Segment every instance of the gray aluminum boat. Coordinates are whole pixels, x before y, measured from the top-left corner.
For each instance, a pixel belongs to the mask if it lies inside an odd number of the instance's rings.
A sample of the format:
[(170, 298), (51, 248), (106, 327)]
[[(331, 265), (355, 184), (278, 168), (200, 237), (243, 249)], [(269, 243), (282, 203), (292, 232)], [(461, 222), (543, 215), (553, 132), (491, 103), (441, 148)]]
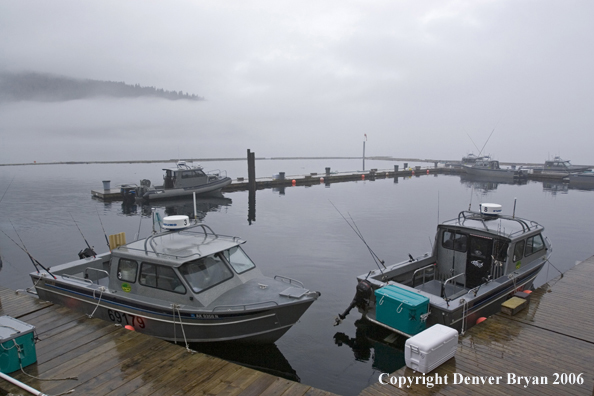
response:
[(546, 160), (542, 167), (527, 168), (525, 169), (532, 174), (531, 177), (536, 178), (540, 177), (545, 178), (564, 178), (573, 173), (587, 171), (592, 167), (584, 165), (572, 165), (570, 161), (561, 159), (561, 158), (557, 156), (552, 160)]
[[(501, 214), (501, 205), (482, 203), (480, 212), (462, 211), (455, 219), (439, 224), (432, 251), (419, 257), (410, 256), (409, 260), (371, 271), (358, 276), (357, 293), (349, 308), (337, 318), (337, 325), (355, 306), (371, 322), (407, 336), (416, 334), (405, 331), (414, 319), (418, 321), (415, 328), (419, 331), (438, 323), (463, 331), (475, 325), (479, 318), (489, 316), (500, 311), (502, 303), (518, 290), (528, 290), (551, 253), (551, 245), (543, 235), (544, 227), (535, 222)], [(382, 288), (398, 291), (404, 298), (391, 310), (382, 296)], [(415, 307), (416, 314), (402, 313), (404, 306), (418, 299), (427, 301), (427, 307), (422, 310), (422, 305)], [(381, 307), (383, 318), (378, 314)]]
[(232, 182), (231, 178), (227, 177), (225, 171), (213, 171), (206, 173), (201, 166), (190, 166), (184, 161), (179, 161), (174, 168), (166, 168), (162, 170), (165, 172), (163, 185), (157, 186), (151, 186), (150, 180), (145, 179), (140, 181), (140, 186), (130, 185), (126, 185), (122, 187), (122, 193), (124, 200), (136, 198), (148, 200), (163, 199), (169, 199), (184, 196), (192, 195), (193, 193), (200, 194), (218, 193), (223, 188)]
[(163, 219), (163, 226), (171, 229), (137, 241), (116, 247), (109, 252), (88, 257), (51, 268), (51, 273), (30, 273), (39, 298), (76, 309), (86, 314), (119, 324), (131, 329), (170, 341), (203, 342), (232, 341), (262, 343), (273, 343), (293, 326), (320, 294), (304, 288), (301, 282), (281, 276), (265, 277), (240, 247), (245, 241), (240, 239), (216, 234), (204, 223), (183, 228), (188, 222), (188, 216), (170, 216)]
[(489, 157), (479, 157), (474, 164), (463, 164), (462, 169), (470, 175), (482, 177), (494, 181), (499, 180), (503, 181), (507, 180), (511, 181), (513, 180), (526, 179), (527, 175), (521, 170), (509, 168), (501, 168), (499, 162), (500, 161), (493, 160)]

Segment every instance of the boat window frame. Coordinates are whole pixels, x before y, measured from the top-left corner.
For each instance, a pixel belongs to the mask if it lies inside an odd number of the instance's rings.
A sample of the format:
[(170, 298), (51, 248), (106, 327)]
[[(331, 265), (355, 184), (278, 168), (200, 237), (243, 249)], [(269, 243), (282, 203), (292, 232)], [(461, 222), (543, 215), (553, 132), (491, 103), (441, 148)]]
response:
[[(193, 260), (187, 262), (178, 267), (178, 270), (180, 274), (194, 293), (199, 294), (231, 279), (235, 276), (234, 274), (234, 270), (230, 269), (229, 265), (223, 255), (219, 252)], [(200, 265), (204, 266), (204, 264), (200, 262), (213, 257), (219, 262), (226, 271), (228, 271), (229, 276), (223, 277), (215, 283), (210, 284), (206, 287), (201, 289), (194, 287), (196, 282), (190, 278), (190, 276), (207, 270), (206, 266), (199, 271), (192, 272), (192, 274), (188, 273), (184, 273), (190, 265)], [(208, 269), (213, 268), (212, 264)]]
[(513, 262), (517, 262), (521, 260), (524, 256), (524, 252), (526, 244), (526, 239), (521, 239), (523, 240), (516, 241), (514, 246), (513, 257)]
[[(256, 268), (256, 266), (252, 259), (248, 256), (246, 252), (238, 245), (221, 252), (224, 259), (231, 267), (235, 273), (239, 274), (243, 274), (255, 268)], [(224, 253), (231, 251), (232, 249), (236, 249), (236, 251), (240, 251), (243, 255), (248, 260), (251, 265), (250, 267), (239, 271), (231, 261), (230, 257), (226, 257), (228, 256)]]
[[(538, 233), (526, 239), (526, 244), (524, 250), (524, 257), (527, 257), (535, 254), (539, 252), (540, 251), (545, 249), (545, 244), (544, 239), (540, 233)], [(538, 247), (535, 251), (534, 248), (534, 241), (537, 237), (539, 238), (541, 243), (539, 249)], [(528, 250), (529, 246), (530, 248), (530, 253)], [(530, 244), (529, 241), (533, 241)]]
[[(139, 270), (138, 262), (135, 260), (127, 258), (119, 258), (118, 263), (117, 274), (117, 278), (119, 281), (131, 283), (136, 283), (136, 280), (138, 276)], [(132, 263), (135, 265), (134, 270), (134, 275), (132, 279), (127, 279), (129, 278), (124, 279), (122, 275), (121, 266), (122, 262), (126, 262), (130, 264)]]
[[(142, 262), (140, 268), (138, 276), (138, 283), (143, 286), (159, 290), (161, 290), (178, 294), (187, 294), (187, 288), (181, 280), (174, 269), (169, 266), (147, 262)], [(159, 287), (159, 278), (161, 277), (165, 278), (165, 276), (159, 273), (159, 269), (170, 270), (175, 277), (178, 283), (175, 288), (171, 288)], [(153, 266), (155, 269), (155, 286), (147, 283), (143, 283), (142, 279), (143, 271), (147, 266)], [(176, 290), (180, 285), (184, 290)]]
[[(467, 253), (468, 249), (469, 234), (463, 232), (458, 230), (449, 229), (445, 228), (442, 233), (442, 247), (446, 249), (451, 250), (457, 251), (463, 253)], [(452, 241), (452, 246), (446, 245), (446, 240), (445, 236), (446, 232), (454, 235), (454, 238), (448, 238), (447, 241)], [(463, 244), (459, 244), (461, 243), (456, 240), (461, 238), (456, 238), (457, 235), (463, 236), (465, 240)], [(458, 248), (456, 247), (458, 244)]]

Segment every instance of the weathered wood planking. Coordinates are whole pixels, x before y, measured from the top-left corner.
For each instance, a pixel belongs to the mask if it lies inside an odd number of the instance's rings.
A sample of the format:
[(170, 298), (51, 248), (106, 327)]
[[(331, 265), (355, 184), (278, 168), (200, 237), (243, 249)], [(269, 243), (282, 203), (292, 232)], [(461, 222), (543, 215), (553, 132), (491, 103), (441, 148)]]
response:
[[(534, 395), (594, 395), (594, 282), (594, 256), (565, 273), (563, 277), (555, 280), (532, 293), (529, 308), (513, 316), (498, 314), (475, 326), (460, 338), (456, 356), (425, 377), (448, 376), (449, 384), (436, 385), (431, 388), (421, 384), (409, 388), (376, 383), (361, 392), (362, 396), (414, 394), (419, 395), (441, 394), (446, 395), (507, 395), (511, 394)], [(452, 384), (454, 373), (467, 377), (503, 377), (499, 385)], [(508, 372), (520, 376), (545, 376), (550, 383), (543, 385), (507, 384)], [(553, 385), (554, 373), (583, 373), (584, 383), (580, 385)], [(418, 377), (423, 375), (405, 367), (393, 373), (393, 377)]]
[[(312, 387), (280, 378), (200, 353), (189, 353), (182, 347), (138, 333), (126, 330), (99, 319), (91, 319), (67, 308), (55, 305), (0, 287), (0, 315), (8, 315), (34, 325), (39, 339), (36, 345), (37, 363), (24, 368), (27, 374), (42, 378), (56, 378), (77, 377), (77, 380), (57, 381), (41, 381), (18, 371), (9, 375), (46, 394), (58, 394), (73, 389), (80, 395), (237, 395), (245, 396), (266, 394), (291, 396), (314, 395), (324, 396), (333, 394)], [(22, 389), (0, 379), (0, 396), (10, 393), (23, 394)]]

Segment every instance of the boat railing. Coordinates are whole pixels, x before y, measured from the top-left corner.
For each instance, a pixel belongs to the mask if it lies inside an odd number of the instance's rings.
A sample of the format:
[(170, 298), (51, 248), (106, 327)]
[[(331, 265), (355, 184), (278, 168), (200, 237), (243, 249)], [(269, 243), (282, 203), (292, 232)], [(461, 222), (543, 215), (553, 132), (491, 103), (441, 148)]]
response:
[(450, 301), (449, 300), (445, 294), (447, 284), (457, 278), (465, 275), (465, 273), (460, 273), (446, 280), (442, 285), (441, 295), (446, 301)]
[(207, 172), (205, 173), (210, 176), (227, 177), (227, 173), (226, 170), (214, 169), (216, 170), (211, 170)]
[[(532, 230), (540, 226), (540, 224), (534, 221), (530, 220), (526, 220), (511, 216), (503, 215), (497, 215), (496, 218), (500, 218), (512, 221), (518, 222), (523, 229), (510, 234), (510, 236), (519, 233), (524, 233)], [(470, 211), (461, 211), (458, 216), (458, 223), (463, 224), (465, 220), (469, 219), (470, 220), (481, 221), (486, 231), (490, 231), (488, 227), (485, 222), (485, 219), (492, 219), (489, 217), (487, 217), (483, 214), (478, 212)]]
[(77, 281), (88, 283), (92, 285), (94, 283), (89, 279), (87, 279), (79, 277), (74, 275), (66, 274), (61, 274), (62, 278), (67, 278), (72, 280)]
[(433, 278), (435, 279), (435, 272), (436, 264), (438, 263), (433, 263), (431, 264), (426, 266), (418, 269), (414, 271), (412, 278), (412, 286), (414, 289), (415, 285), (416, 276), (418, 272), (422, 272), (422, 284), (426, 283), (425, 282), (425, 278), (426, 270), (430, 269), (434, 269), (433, 274)]
[(213, 312), (226, 311), (244, 311), (250, 308), (253, 308), (261, 306), (263, 307), (270, 306), (278, 306), (279, 304), (275, 301), (269, 300), (271, 301), (266, 301), (246, 304), (228, 305), (215, 306), (212, 310)]
[(278, 279), (283, 282), (291, 284), (296, 284), (300, 286), (302, 288), (304, 288), (304, 284), (300, 281), (294, 279), (279, 275), (275, 275), (274, 278), (275, 280)]
[(89, 277), (88, 271), (95, 271), (101, 274), (105, 274), (105, 276), (97, 276), (96, 279), (98, 282), (98, 279), (103, 279), (101, 278), (109, 277), (109, 273), (106, 270), (94, 268), (92, 267), (87, 267), (84, 272), (84, 278), (90, 280)]

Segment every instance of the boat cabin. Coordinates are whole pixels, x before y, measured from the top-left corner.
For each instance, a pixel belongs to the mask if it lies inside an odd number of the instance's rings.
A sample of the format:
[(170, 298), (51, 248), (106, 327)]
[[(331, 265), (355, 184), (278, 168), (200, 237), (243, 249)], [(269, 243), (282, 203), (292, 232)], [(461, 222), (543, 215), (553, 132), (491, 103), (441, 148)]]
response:
[(177, 165), (177, 168), (168, 168), (162, 169), (165, 171), (163, 188), (167, 189), (191, 187), (208, 183), (208, 176), (201, 167), (189, 167), (184, 161), (180, 161)]

